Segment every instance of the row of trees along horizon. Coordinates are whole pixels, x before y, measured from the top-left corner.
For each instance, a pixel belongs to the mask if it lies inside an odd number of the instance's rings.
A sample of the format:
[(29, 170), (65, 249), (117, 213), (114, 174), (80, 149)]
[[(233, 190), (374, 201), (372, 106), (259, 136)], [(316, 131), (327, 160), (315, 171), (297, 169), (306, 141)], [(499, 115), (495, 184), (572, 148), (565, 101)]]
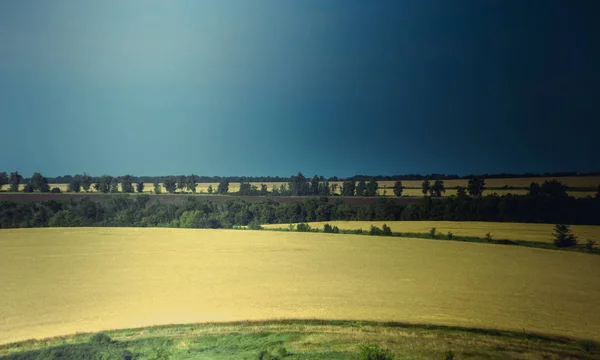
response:
[[(317, 175), (309, 180), (301, 172), (287, 180), (287, 184), (273, 185), (269, 192), (266, 184), (261, 184), (260, 188), (243, 179), (240, 183), (238, 192), (229, 193), (229, 178), (221, 178), (216, 189), (210, 185), (206, 191), (210, 194), (229, 194), (245, 196), (337, 196), (338, 184), (332, 183)], [(122, 193), (144, 192), (145, 183), (141, 179), (128, 175), (117, 177), (106, 175), (95, 178), (85, 174), (72, 176), (68, 185), (68, 191), (78, 193), (82, 191), (89, 192), (92, 187), (97, 191), (103, 193), (118, 193), (120, 184)], [(347, 179), (339, 187), (339, 196), (354, 196), (373, 197), (378, 195), (379, 184), (374, 178), (368, 181)], [(188, 176), (168, 177), (164, 178), (162, 183), (168, 193), (172, 194), (178, 191), (195, 193), (200, 177), (192, 174)], [(568, 187), (557, 180), (547, 180), (540, 184), (533, 182), (526, 188), (532, 196), (542, 192), (559, 196), (567, 196)], [(50, 189), (49, 180), (37, 172), (24, 183), (23, 192), (62, 192), (59, 188)], [(460, 186), (456, 187), (456, 195), (462, 197), (467, 195), (480, 197), (485, 189), (485, 179), (481, 177), (474, 177), (469, 179), (466, 187)], [(443, 179), (434, 180), (424, 179), (421, 185), (421, 189), (424, 196), (441, 197), (446, 190)], [(14, 172), (9, 175), (1, 171), (0, 176), (0, 187), (8, 183), (10, 192), (17, 192), (23, 178), (18, 172)], [(394, 185), (390, 190), (398, 197), (402, 196), (404, 187), (401, 180), (396, 180)], [(155, 194), (160, 194), (163, 190), (157, 177), (153, 184), (153, 190)], [(600, 194), (600, 184), (596, 190)], [(383, 188), (386, 196), (387, 188)]]

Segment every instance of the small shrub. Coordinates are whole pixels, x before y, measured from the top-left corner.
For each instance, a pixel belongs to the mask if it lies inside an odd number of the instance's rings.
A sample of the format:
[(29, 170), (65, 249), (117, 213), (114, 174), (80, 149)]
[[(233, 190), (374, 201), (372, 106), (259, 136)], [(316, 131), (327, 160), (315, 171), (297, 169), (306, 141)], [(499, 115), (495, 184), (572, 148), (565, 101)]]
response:
[(53, 187), (55, 188), (52, 188), (50, 192), (53, 193), (62, 193), (61, 189), (57, 187)]
[(453, 351), (450, 350), (445, 353), (445, 360), (452, 360), (454, 359), (454, 355), (455, 355)]
[(391, 228), (385, 224), (383, 224), (382, 229), (382, 235), (387, 236), (393, 236)]
[(253, 230), (262, 230), (263, 228), (258, 221), (254, 220), (248, 224), (248, 229)]
[(435, 239), (436, 235), (436, 228), (434, 227), (432, 227), (429, 232), (429, 236), (433, 239)]
[(486, 241), (491, 242), (493, 239), (492, 235), (490, 235), (492, 234), (488, 232), (487, 234), (486, 232), (485, 239)]
[(359, 346), (359, 360), (393, 360), (394, 356), (390, 350), (382, 348), (376, 345), (372, 344), (363, 344)]
[(588, 239), (585, 245), (587, 250), (589, 251), (593, 251), (596, 244), (596, 241)]
[(352, 233), (355, 234), (359, 234), (359, 235), (363, 234), (363, 232), (362, 228), (358, 228), (360, 229), (353, 230)]
[(23, 189), (23, 192), (30, 193), (34, 192), (34, 189), (32, 184), (26, 184)]
[(338, 234), (340, 231), (338, 227), (337, 226), (333, 226), (332, 231), (332, 233), (334, 233)]
[(91, 337), (89, 341), (91, 344), (98, 345), (107, 345), (112, 343), (113, 341), (108, 335), (102, 332), (95, 334)]
[(289, 228), (288, 226), (289, 231), (294, 231), (295, 229), (295, 224), (289, 224)]
[(450, 240), (454, 239), (453, 238), (453, 233), (449, 231), (447, 234), (447, 238)]
[(310, 225), (305, 223), (298, 223), (296, 227), (296, 231), (301, 232), (309, 232), (311, 229)]
[(325, 225), (324, 223), (323, 231), (326, 233), (332, 233), (333, 231), (332, 226), (330, 224), (326, 223)]
[(277, 350), (277, 355), (281, 358), (285, 357), (289, 355), (291, 355), (290, 354), (285, 347), (279, 347)]
[(373, 235), (378, 236), (383, 234), (383, 230), (375, 226), (371, 225), (371, 227), (369, 233), (371, 235)]
[(553, 240), (554, 245), (558, 247), (571, 247), (577, 245), (577, 238), (573, 235), (569, 225), (563, 224), (556, 224), (553, 234), (554, 239)]

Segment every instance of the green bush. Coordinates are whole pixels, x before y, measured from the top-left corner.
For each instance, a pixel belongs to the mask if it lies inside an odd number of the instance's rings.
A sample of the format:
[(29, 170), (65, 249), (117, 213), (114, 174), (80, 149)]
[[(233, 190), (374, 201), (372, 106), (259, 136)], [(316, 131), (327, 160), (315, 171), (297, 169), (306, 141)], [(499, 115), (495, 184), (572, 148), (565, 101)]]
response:
[(255, 230), (262, 230), (263, 228), (260, 223), (256, 220), (254, 220), (250, 222), (248, 226), (248, 229)]
[(454, 239), (453, 238), (453, 233), (449, 231), (447, 234), (447, 238), (450, 240)]
[(352, 233), (355, 234), (362, 235), (364, 233), (362, 229), (363, 228), (358, 228), (360, 229), (353, 230)]
[(375, 226), (371, 225), (371, 227), (369, 233), (370, 235), (374, 235), (378, 236), (383, 234), (383, 230)]
[(436, 235), (436, 228), (434, 227), (432, 227), (429, 232), (429, 236), (433, 239), (435, 239)]
[(554, 245), (558, 247), (571, 247), (577, 245), (577, 238), (573, 235), (569, 225), (563, 224), (556, 224), (553, 234), (554, 239), (553, 240)]
[(382, 229), (382, 235), (387, 236), (393, 236), (391, 228), (385, 224), (383, 224)]
[(305, 223), (298, 223), (296, 227), (296, 231), (301, 232), (309, 232), (311, 229), (310, 225)]
[(393, 360), (394, 356), (392, 352), (388, 349), (384, 349), (376, 345), (372, 344), (360, 344), (359, 347), (359, 360)]
[(455, 355), (453, 351), (450, 350), (446, 352), (445, 356), (445, 360), (452, 360), (454, 359), (454, 355)]
[(332, 231), (332, 233), (334, 233), (338, 234), (340, 231), (338, 227), (337, 226), (333, 226)]
[(332, 233), (333, 231), (333, 229), (331, 225), (327, 223), (323, 225), (323, 231), (326, 233)]
[(62, 193), (61, 189), (57, 187), (53, 187), (55, 188), (52, 188), (50, 192), (53, 193)]
[(91, 344), (104, 346), (113, 343), (113, 340), (106, 334), (102, 332), (92, 335), (89, 341)]

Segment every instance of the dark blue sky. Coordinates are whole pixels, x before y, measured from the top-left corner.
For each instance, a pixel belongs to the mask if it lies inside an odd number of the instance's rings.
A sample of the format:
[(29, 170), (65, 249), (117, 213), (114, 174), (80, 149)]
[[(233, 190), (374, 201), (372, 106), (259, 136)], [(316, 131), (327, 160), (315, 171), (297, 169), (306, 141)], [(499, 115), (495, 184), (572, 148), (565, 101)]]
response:
[(202, 175), (291, 175), (295, 173), (346, 176), (356, 174), (542, 172), (600, 170), (598, 139), (600, 124), (600, 1), (473, 0), (359, 1), (348, 0), (254, 1), (100, 1), (0, 1), (0, 142), (0, 170), (22, 172), (26, 177), (36, 170), (50, 176), (78, 173), (151, 175), (191, 173)]

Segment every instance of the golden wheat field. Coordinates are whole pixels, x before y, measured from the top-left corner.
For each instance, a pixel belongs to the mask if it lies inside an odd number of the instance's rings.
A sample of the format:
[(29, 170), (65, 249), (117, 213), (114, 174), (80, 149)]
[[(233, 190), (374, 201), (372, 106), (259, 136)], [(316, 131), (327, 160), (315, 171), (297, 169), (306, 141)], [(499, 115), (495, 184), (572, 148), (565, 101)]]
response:
[(522, 330), (600, 340), (600, 312), (594, 310), (600, 300), (600, 263), (595, 255), (528, 248), (444, 241), (331, 234), (230, 230), (199, 230), (147, 228), (43, 228), (0, 230), (0, 343), (86, 331), (143, 326), (154, 324), (285, 318), (368, 319)]
[[(470, 236), (483, 238), (489, 232), (494, 239), (521, 240), (551, 243), (554, 225), (548, 224), (493, 222), (419, 221), (330, 221), (328, 222), (310, 222), (310, 227), (322, 229), (326, 223), (344, 230), (351, 230), (360, 229), (368, 231), (372, 225), (381, 228), (383, 224), (387, 224), (394, 232), (419, 233), (428, 233), (434, 226), (437, 232), (444, 236), (450, 231), (456, 236)], [(594, 240), (600, 243), (600, 226), (588, 225), (572, 225), (571, 230), (584, 244), (587, 239)], [(267, 224), (262, 226), (267, 229), (287, 229), (289, 224)]]

